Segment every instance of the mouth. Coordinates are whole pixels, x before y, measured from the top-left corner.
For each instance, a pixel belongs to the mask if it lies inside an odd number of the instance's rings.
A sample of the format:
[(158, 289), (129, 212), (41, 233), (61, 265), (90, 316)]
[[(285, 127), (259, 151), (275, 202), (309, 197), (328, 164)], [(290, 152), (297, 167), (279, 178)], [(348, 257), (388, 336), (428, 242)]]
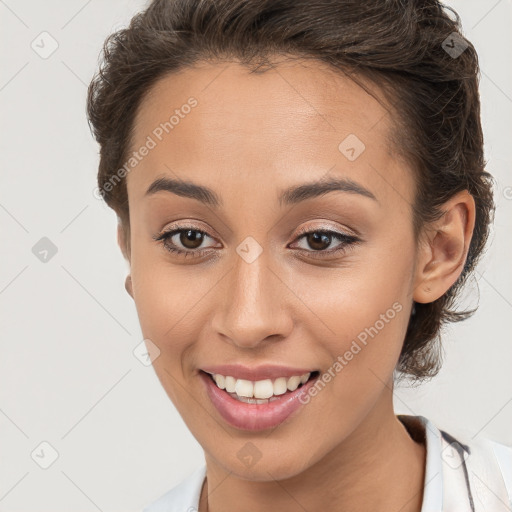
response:
[(320, 371), (313, 371), (300, 375), (255, 381), (249, 381), (219, 374), (214, 374), (201, 370), (199, 374), (205, 385), (208, 397), (222, 418), (230, 425), (242, 430), (256, 431), (275, 427), (283, 422), (309, 402), (305, 398), (309, 390), (315, 383), (320, 375)]
[(201, 372), (208, 376), (219, 389), (224, 391), (235, 400), (246, 403), (259, 405), (269, 403), (278, 400), (287, 395), (304, 386), (309, 382), (316, 379), (319, 375), (319, 371), (313, 371), (305, 373), (301, 375), (295, 375), (288, 377), (279, 377), (275, 379), (265, 379), (256, 381), (252, 381), (247, 379), (236, 379), (236, 377), (202, 371)]

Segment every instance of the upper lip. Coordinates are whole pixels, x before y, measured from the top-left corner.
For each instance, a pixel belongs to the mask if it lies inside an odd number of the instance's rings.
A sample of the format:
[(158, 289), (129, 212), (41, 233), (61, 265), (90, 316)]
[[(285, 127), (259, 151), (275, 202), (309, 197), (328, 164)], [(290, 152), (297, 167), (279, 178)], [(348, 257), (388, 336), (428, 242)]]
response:
[(246, 366), (239, 364), (225, 364), (221, 365), (214, 365), (201, 368), (204, 372), (214, 374), (220, 374), (224, 376), (231, 376), (237, 379), (241, 379), (255, 381), (270, 379), (272, 380), (281, 377), (301, 376), (307, 373), (311, 373), (316, 370), (305, 368), (297, 368), (281, 365), (274, 365)]

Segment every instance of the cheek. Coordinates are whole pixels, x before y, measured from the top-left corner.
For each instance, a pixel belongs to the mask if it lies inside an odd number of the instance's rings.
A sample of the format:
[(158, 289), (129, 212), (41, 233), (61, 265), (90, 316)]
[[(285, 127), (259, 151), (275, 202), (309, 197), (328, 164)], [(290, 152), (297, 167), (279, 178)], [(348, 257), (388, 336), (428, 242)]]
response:
[(383, 383), (389, 381), (399, 357), (408, 321), (402, 302), (391, 294), (360, 307), (357, 301), (345, 302), (345, 307), (338, 309), (336, 317), (333, 314), (330, 327), (336, 333), (328, 338), (327, 349), (331, 357), (331, 364), (323, 372), (331, 375), (336, 382), (333, 388), (342, 402), (350, 401), (366, 389), (381, 388)]
[(140, 258), (132, 263), (132, 278), (134, 283), (136, 307), (143, 336), (151, 340), (160, 349), (160, 354), (153, 362), (154, 369), (163, 387), (178, 410), (186, 411), (191, 405), (189, 393), (183, 391), (191, 380), (191, 368), (195, 368), (194, 362), (198, 348), (197, 340), (201, 338), (201, 332), (210, 317), (208, 307), (208, 295), (218, 280), (211, 270), (206, 269), (202, 270), (195, 266), (184, 266), (170, 265), (161, 255), (159, 261), (154, 258), (145, 262)]
[[(146, 337), (154, 337), (162, 342), (167, 339), (175, 339), (177, 343), (182, 338), (178, 334), (183, 334), (193, 315), (193, 307), (200, 297), (206, 293), (208, 288), (202, 271), (196, 265), (173, 265), (159, 243), (151, 240), (144, 243), (145, 234), (141, 227), (138, 234), (136, 226), (133, 231), (133, 240), (131, 268), (131, 272), (134, 291), (134, 298), (142, 330)], [(172, 346), (179, 347), (174, 342)]]
[(333, 268), (324, 279), (302, 284), (304, 292), (309, 294), (307, 303), (317, 315), (317, 322), (311, 321), (309, 336), (323, 345), (331, 359), (330, 365), (324, 369), (325, 378), (334, 384), (330, 387), (336, 396), (335, 403), (349, 404), (371, 402), (371, 393), (377, 393), (390, 383), (401, 351), (409, 319), (409, 278), (412, 274), (412, 253), (405, 242), (401, 249), (383, 245), (379, 250), (370, 251), (350, 269), (339, 271), (337, 276)]
[(359, 303), (346, 301), (343, 308), (338, 310), (337, 315), (332, 315), (330, 327), (337, 333), (323, 341), (323, 347), (329, 354), (331, 360), (327, 367), (322, 368), (320, 380), (316, 385), (316, 396), (311, 396), (312, 401), (318, 400), (316, 407), (322, 411), (321, 419), (310, 418), (311, 431), (322, 427), (321, 423), (327, 418), (336, 425), (337, 432), (347, 434), (364, 419), (380, 400), (384, 391), (391, 389), (393, 373), (399, 357), (408, 320), (401, 302), (390, 297), (382, 297), (377, 301), (366, 303), (364, 307), (359, 307)]
[(135, 302), (143, 337), (152, 341), (160, 351), (159, 356), (151, 363), (162, 386), (177, 409), (183, 414), (192, 406), (189, 394), (183, 391), (191, 375), (186, 374), (188, 366), (183, 364), (190, 360), (189, 354), (193, 351), (194, 344), (197, 339), (198, 325), (197, 312), (194, 308), (199, 299), (206, 291), (198, 290), (198, 286), (206, 286), (203, 281), (197, 280), (197, 285), (190, 286), (190, 279), (185, 281), (181, 270), (154, 261), (150, 264), (144, 264), (140, 259), (132, 265), (132, 277), (135, 289)]

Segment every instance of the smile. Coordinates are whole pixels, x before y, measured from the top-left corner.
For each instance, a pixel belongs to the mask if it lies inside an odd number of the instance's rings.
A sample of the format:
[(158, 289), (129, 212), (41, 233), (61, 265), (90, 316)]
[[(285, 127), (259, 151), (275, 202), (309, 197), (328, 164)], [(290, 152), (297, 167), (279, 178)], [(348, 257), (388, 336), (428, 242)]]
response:
[(237, 379), (230, 375), (214, 374), (200, 371), (200, 376), (206, 386), (208, 397), (223, 419), (232, 426), (245, 430), (260, 430), (275, 427), (284, 421), (303, 405), (299, 399), (302, 395), (306, 395), (309, 388), (313, 386), (319, 375), (318, 371), (308, 372), (301, 375), (293, 375), (289, 377), (282, 377), (252, 381), (244, 379)]
[(253, 381), (242, 379), (236, 379), (231, 376), (226, 376), (219, 374), (215, 374), (211, 375), (218, 388), (227, 392), (234, 398), (247, 403), (266, 403), (278, 399), (279, 396), (284, 394), (288, 391), (294, 391), (309, 380), (311, 373), (309, 372), (300, 376), (280, 377), (274, 380), (269, 379)]

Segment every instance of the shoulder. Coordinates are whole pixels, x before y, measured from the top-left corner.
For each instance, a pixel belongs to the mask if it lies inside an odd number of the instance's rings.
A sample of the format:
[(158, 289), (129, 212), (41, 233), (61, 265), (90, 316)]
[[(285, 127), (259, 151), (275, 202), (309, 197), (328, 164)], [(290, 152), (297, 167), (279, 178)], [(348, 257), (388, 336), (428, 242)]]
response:
[[(479, 438), (477, 439), (462, 440), (464, 447), (464, 467), (474, 503), (475, 510), (512, 510), (512, 447), (488, 438)], [(448, 438), (446, 443), (454, 444), (452, 438)], [(443, 438), (448, 435), (443, 431)]]
[(475, 512), (512, 512), (512, 447), (488, 438), (477, 438), (464, 428), (450, 429), (449, 433), (437, 427), (434, 422), (423, 416), (405, 415), (398, 415), (398, 419), (403, 423), (414, 440), (426, 444), (426, 460), (422, 512), (461, 510)]
[(464, 462), (468, 469), (479, 470), (483, 470), (496, 476), (501, 476), (506, 484), (512, 483), (512, 447), (505, 444), (486, 437), (481, 437), (475, 438), (462, 431), (449, 433), (443, 430), (439, 430), (442, 442), (443, 461), (447, 463), (453, 451), (460, 453), (459, 463)]
[(198, 508), (200, 495), (206, 472), (206, 466), (203, 464), (189, 475), (176, 486), (146, 507), (142, 512), (197, 512)]
[(437, 431), (439, 438), (438, 448), (440, 452), (444, 496), (443, 503), (447, 510), (451, 510), (450, 506), (459, 502), (462, 495), (466, 496), (471, 511), (512, 511), (512, 447), (485, 437), (474, 438), (464, 430), (453, 430), (449, 433), (433, 426), (431, 421), (424, 419), (431, 428), (429, 434), (432, 439)]

